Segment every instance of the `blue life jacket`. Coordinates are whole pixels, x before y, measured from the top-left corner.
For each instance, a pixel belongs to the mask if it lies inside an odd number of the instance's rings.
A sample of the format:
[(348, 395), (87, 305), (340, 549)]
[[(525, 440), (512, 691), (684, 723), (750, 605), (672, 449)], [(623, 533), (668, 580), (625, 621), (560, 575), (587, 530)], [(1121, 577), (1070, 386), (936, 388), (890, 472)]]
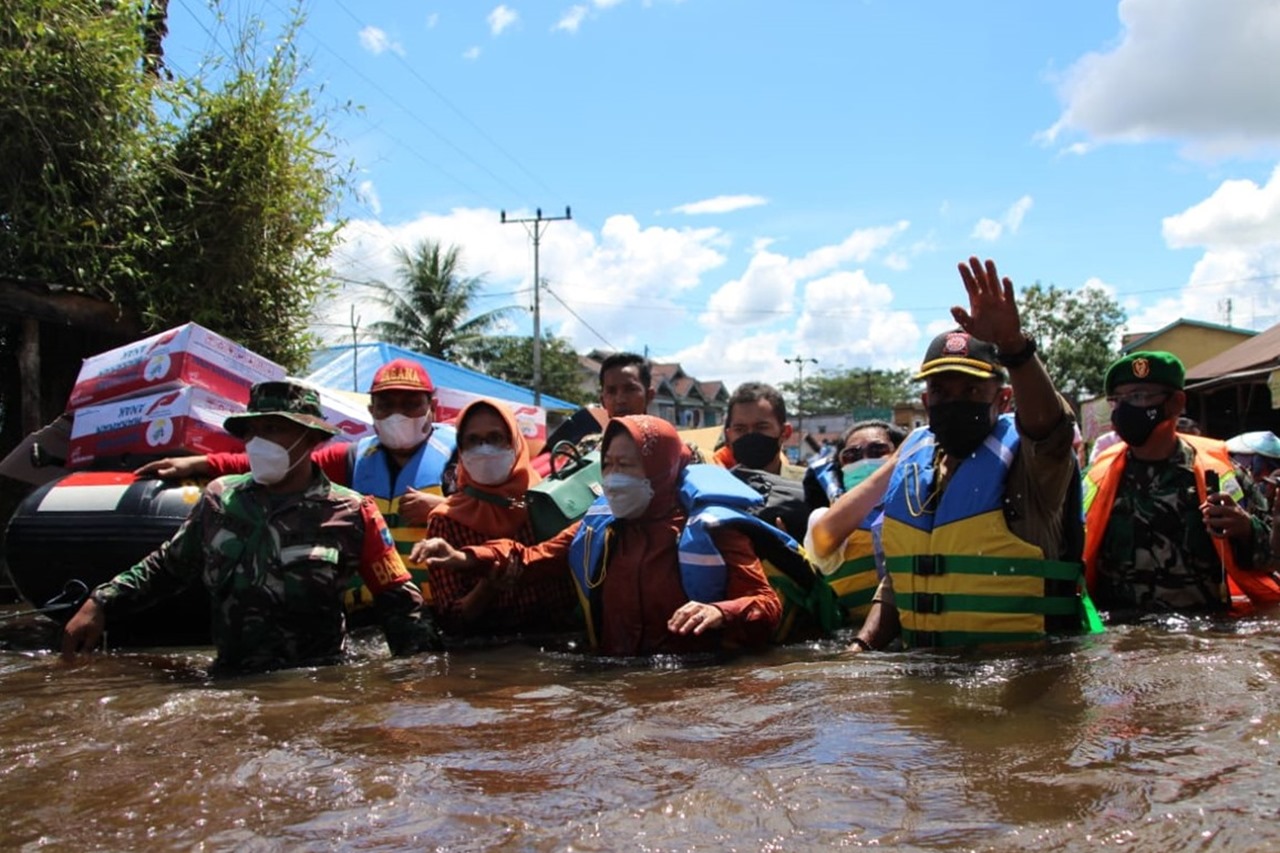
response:
[[(678, 559), (682, 585), (689, 600), (711, 603), (725, 599), (727, 584), (727, 566), (712, 537), (712, 531), (730, 526), (749, 536), (772, 584), (784, 599), (784, 624), (774, 639), (781, 639), (795, 618), (785, 619), (788, 597), (778, 585), (801, 590), (807, 601), (798, 604), (808, 607), (808, 598), (818, 589), (826, 588), (792, 537), (776, 527), (749, 514), (749, 510), (762, 504), (763, 497), (719, 465), (688, 465), (680, 482), (679, 499), (688, 516), (678, 542)], [(610, 528), (616, 520), (603, 496), (588, 509), (570, 546), (569, 567), (587, 619), (589, 639), (596, 644), (595, 626), (600, 618), (598, 588), (603, 579)]]
[[(429, 580), (424, 566), (408, 559), (414, 544), (422, 538), (422, 526), (404, 524), (399, 511), (401, 499), (410, 488), (441, 495), (443, 474), (456, 446), (456, 433), (453, 427), (435, 423), (428, 440), (422, 443), (392, 481), (388, 455), (374, 434), (358, 440), (348, 455), (350, 488), (372, 498), (383, 517), (402, 559), (427, 600), (431, 600)], [(346, 593), (344, 600), (349, 613), (370, 606), (373, 598), (357, 574)]]
[[(393, 483), (390, 474), (390, 466), (387, 456), (376, 435), (367, 436), (357, 442), (353, 454), (350, 487), (361, 493), (379, 500), (379, 506), (395, 502), (411, 488), (422, 490), (440, 489), (445, 468), (456, 447), (456, 433), (453, 427), (434, 423), (432, 432), (397, 474)], [(395, 527), (388, 518), (389, 526)]]

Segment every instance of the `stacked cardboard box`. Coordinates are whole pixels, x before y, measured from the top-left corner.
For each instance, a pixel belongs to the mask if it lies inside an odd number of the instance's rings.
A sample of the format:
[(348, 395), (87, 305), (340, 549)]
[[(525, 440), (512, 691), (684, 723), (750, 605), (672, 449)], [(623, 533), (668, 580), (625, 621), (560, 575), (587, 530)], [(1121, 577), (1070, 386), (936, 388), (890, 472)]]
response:
[(256, 382), (283, 379), (286, 374), (283, 367), (195, 323), (189, 323), (146, 339), (96, 355), (84, 361), (69, 399), (70, 409), (111, 400), (142, 395), (184, 386), (198, 387), (238, 403), (247, 403), (250, 387)]
[(221, 428), (228, 414), (244, 411), (252, 384), (285, 378), (285, 368), (193, 322), (148, 338), (85, 359), (67, 404), (74, 417), (67, 463), (70, 468), (82, 468), (106, 459), (241, 450), (243, 445)]
[(243, 443), (226, 432), (221, 425), (227, 416), (245, 410), (244, 405), (193, 386), (185, 386), (145, 396), (118, 399), (75, 409), (67, 467), (82, 468), (99, 460), (128, 456), (183, 455), (241, 451)]

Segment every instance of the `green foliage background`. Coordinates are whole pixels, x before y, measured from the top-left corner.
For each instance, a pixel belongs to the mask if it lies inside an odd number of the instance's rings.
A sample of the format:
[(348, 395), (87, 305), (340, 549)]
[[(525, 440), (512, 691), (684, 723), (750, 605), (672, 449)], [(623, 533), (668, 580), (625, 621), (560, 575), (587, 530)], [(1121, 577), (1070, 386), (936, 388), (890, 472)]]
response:
[(484, 276), (466, 276), (460, 250), (457, 246), (444, 247), (440, 242), (428, 239), (420, 242), (411, 250), (397, 248), (397, 280), (394, 284), (374, 282), (381, 303), (390, 310), (390, 319), (373, 323), (370, 330), (382, 340), (439, 358), (472, 366), (477, 366), (476, 349), (485, 337), (515, 307), (504, 307), (476, 314), (471, 313), (471, 306), (482, 286)]
[(1052, 285), (1046, 287), (1038, 282), (1022, 291), (1019, 297), (1020, 314), (1025, 332), (1037, 340), (1040, 356), (1056, 388), (1074, 404), (1103, 392), (1106, 367), (1119, 356), (1120, 330), (1127, 318), (1123, 308), (1109, 295), (1097, 288), (1083, 288), (1077, 291), (1065, 290)]
[(348, 169), (326, 153), (325, 114), (298, 78), (302, 67), (294, 45), (300, 13), (284, 33), (271, 35), (267, 49), (260, 24), (247, 21), (229, 58), (212, 58), (192, 77), (167, 80), (144, 74), (143, 39), (147, 8), (141, 0), (6, 0), (0, 23), (0, 195), (0, 261), (8, 278), (68, 289), (111, 301), (152, 331), (195, 320), (296, 371), (304, 366), (315, 343), (306, 331), (315, 303), (330, 287), (324, 262), (335, 242), (337, 223), (330, 219), (347, 184)]
[[(540, 356), (541, 392), (581, 406), (594, 402), (594, 395), (582, 386), (582, 370), (578, 356), (566, 339), (544, 333)], [(489, 336), (479, 340), (472, 351), (479, 368), (490, 375), (527, 388), (532, 387), (533, 378), (532, 361), (533, 338), (529, 336)]]

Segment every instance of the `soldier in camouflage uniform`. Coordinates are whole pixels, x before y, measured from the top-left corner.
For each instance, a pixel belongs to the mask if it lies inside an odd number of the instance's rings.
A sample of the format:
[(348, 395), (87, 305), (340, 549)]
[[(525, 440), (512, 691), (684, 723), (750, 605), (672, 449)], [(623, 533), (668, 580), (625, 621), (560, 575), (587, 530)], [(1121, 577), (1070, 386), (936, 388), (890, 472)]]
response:
[(1185, 404), (1183, 365), (1172, 353), (1136, 352), (1115, 362), (1107, 372), (1105, 387), (1113, 408), (1112, 423), (1122, 441), (1101, 453), (1088, 472), (1085, 495), (1086, 523), (1085, 563), (1089, 589), (1099, 607), (1110, 611), (1113, 618), (1161, 612), (1208, 613), (1247, 612), (1255, 605), (1280, 602), (1280, 586), (1266, 569), (1270, 559), (1270, 517), (1265, 496), (1257, 489), (1248, 474), (1232, 463), (1223, 442), (1176, 432), (1177, 419)]
[(245, 440), (252, 473), (225, 476), (210, 483), (195, 508), (172, 539), (136, 565), (96, 589), (64, 630), (64, 657), (93, 648), (110, 618), (146, 607), (200, 580), (211, 596), (211, 631), (217, 650), (216, 668), (243, 671), (332, 662), (340, 658), (346, 633), (342, 594), (357, 571), (374, 595), (375, 610), (394, 655), (441, 648), (439, 636), (372, 500), (331, 482), (310, 459), (311, 450), (337, 433), (322, 417), (317, 392), (299, 382), (264, 382), (253, 387), (248, 412), (227, 418), (224, 428)]

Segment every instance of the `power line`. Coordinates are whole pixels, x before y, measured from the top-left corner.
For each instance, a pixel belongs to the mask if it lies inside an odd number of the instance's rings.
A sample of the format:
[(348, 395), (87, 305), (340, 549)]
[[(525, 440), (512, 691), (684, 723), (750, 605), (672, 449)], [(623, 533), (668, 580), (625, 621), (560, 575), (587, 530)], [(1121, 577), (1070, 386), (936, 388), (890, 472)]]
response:
[(615, 346), (578, 314), (560, 297), (547, 285), (543, 285), (549, 295), (550, 295), (571, 315), (576, 319), (610, 349), (616, 350), (619, 349)]
[[(392, 52), (397, 61), (407, 69), (409, 73), (479, 135), (485, 141), (504, 156), (522, 172), (546, 191), (553, 195), (560, 195), (545, 183), (541, 178), (534, 174), (509, 152), (493, 139), (474, 121), (433, 85), (400, 54)], [(355, 15), (342, 0), (337, 0), (337, 4), (353, 21), (363, 26), (367, 24)]]
[[(517, 195), (521, 193), (439, 132), (425, 120), (421, 118), (371, 78), (352, 64), (344, 56), (317, 39), (315, 43), (327, 51), (351, 71), (383, 95), (386, 100), (398, 108), (407, 116), (420, 124), (430, 133), (477, 168)], [(486, 200), (495, 207), (499, 206), (495, 200), (486, 194), (474, 188), (438, 164), (429, 160), (415, 148), (410, 146), (384, 130), (378, 130), (393, 142), (475, 195)]]

